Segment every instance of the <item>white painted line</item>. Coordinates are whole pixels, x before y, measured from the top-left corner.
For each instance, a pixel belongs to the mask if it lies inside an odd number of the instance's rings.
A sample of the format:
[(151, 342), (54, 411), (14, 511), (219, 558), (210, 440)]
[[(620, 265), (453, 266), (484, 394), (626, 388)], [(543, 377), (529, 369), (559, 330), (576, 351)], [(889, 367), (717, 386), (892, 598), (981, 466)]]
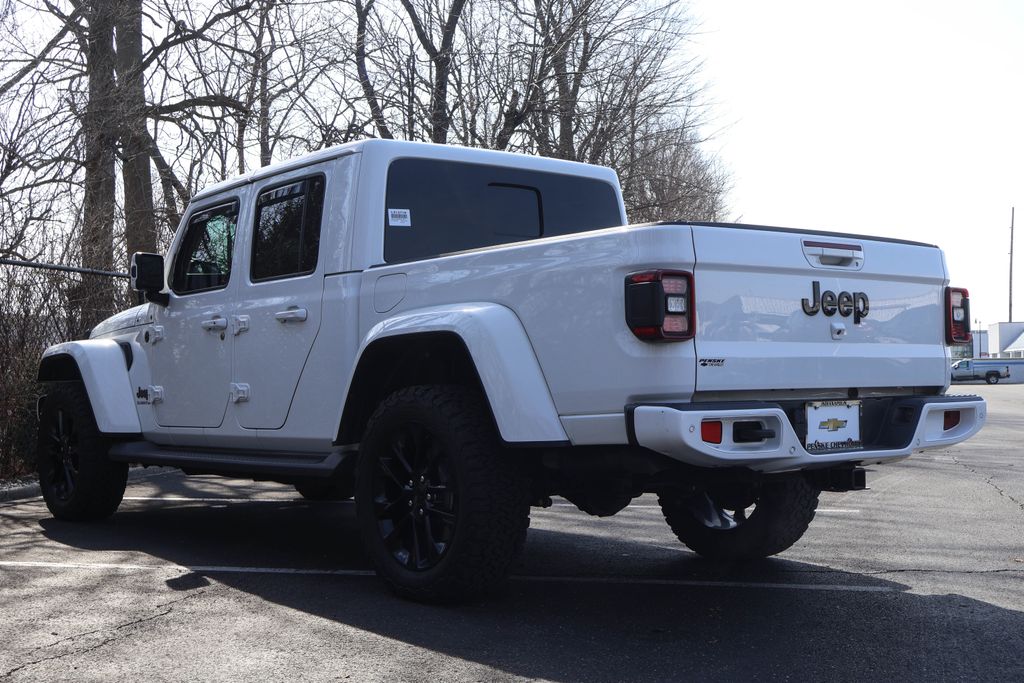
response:
[(189, 566), (169, 564), (82, 563), (31, 561), (0, 561), (0, 567), (21, 568), (72, 569), (135, 571), (176, 571), (182, 573), (226, 573), (259, 574), (310, 575), (343, 576), (375, 576), (373, 570), (349, 570), (305, 569), (282, 567), (258, 567), (203, 565), (195, 565)]
[(823, 591), (858, 592), (899, 592), (900, 589), (889, 586), (873, 586), (830, 584), (803, 584), (694, 580), (662, 578), (627, 577), (549, 576), (513, 576), (514, 580), (533, 582), (579, 583), (610, 583), (632, 585), (653, 585), (703, 587), (783, 589)]
[[(830, 508), (820, 508), (816, 510), (817, 513), (832, 514), (858, 514), (862, 511), (858, 509)], [(660, 505), (654, 504), (631, 504), (625, 510), (638, 509), (660, 510)], [(540, 508), (543, 509), (549, 509), (552, 507), (565, 507), (576, 508), (574, 504), (567, 502), (553, 502), (549, 508)]]
[[(300, 497), (288, 498), (227, 497), (201, 497), (169, 496), (124, 496), (122, 500), (135, 502), (146, 501), (193, 503), (299, 503), (320, 505), (327, 504), (353, 504), (353, 500), (337, 501), (310, 501)], [(820, 514), (861, 514), (861, 509), (827, 508), (820, 508), (816, 512)], [(547, 508), (534, 508), (530, 514), (540, 513), (555, 507), (577, 508), (574, 504), (566, 502), (555, 502)], [(640, 509), (660, 511), (660, 506), (656, 504), (636, 504), (628, 506), (627, 510), (634, 509)], [(27, 500), (40, 500), (40, 497), (18, 501), (11, 501), (0, 505), (23, 503)]]
[(301, 502), (305, 503), (314, 502), (350, 502), (348, 501), (308, 501), (300, 497), (284, 498), (227, 497), (202, 497), (198, 498), (177, 496), (124, 496), (123, 501), (150, 501), (173, 502), (218, 503), (245, 503), (249, 502), (268, 503), (290, 503)]
[[(774, 583), (696, 580), (664, 578), (598, 576), (541, 576), (520, 575), (510, 577), (514, 581), (537, 583), (603, 584), (738, 588), (855, 592), (900, 592), (897, 587), (830, 584)], [(218, 573), (367, 577), (376, 575), (372, 570), (350, 570), (304, 569), (281, 567), (254, 567), (232, 566), (123, 564), (119, 563), (78, 563), (31, 561), (0, 561), (0, 567), (25, 568), (143, 571), (173, 571), (181, 573), (213, 574)]]

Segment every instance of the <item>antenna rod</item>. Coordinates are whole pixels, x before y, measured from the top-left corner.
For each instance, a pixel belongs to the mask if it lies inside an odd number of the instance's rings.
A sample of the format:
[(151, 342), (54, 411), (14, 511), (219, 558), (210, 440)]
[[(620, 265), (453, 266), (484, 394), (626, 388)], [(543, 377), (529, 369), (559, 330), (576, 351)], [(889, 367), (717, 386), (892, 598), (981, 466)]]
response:
[(1013, 322), (1012, 305), (1013, 281), (1013, 252), (1014, 230), (1014, 207), (1011, 207), (1011, 224), (1010, 228), (1011, 232), (1010, 241), (1010, 245), (1009, 288), (1009, 309), (1008, 322)]

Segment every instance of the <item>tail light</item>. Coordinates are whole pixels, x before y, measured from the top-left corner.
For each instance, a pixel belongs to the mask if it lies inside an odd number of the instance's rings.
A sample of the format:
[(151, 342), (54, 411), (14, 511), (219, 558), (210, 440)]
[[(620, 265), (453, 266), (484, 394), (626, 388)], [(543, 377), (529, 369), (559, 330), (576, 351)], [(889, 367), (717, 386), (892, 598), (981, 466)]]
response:
[(695, 333), (693, 278), (691, 273), (679, 271), (658, 270), (632, 274), (627, 277), (625, 283), (625, 309), (626, 323), (635, 336), (646, 341), (665, 342), (691, 340)]
[(967, 289), (947, 287), (945, 296), (946, 312), (946, 344), (965, 344), (971, 342), (972, 338), (970, 324), (969, 294)]

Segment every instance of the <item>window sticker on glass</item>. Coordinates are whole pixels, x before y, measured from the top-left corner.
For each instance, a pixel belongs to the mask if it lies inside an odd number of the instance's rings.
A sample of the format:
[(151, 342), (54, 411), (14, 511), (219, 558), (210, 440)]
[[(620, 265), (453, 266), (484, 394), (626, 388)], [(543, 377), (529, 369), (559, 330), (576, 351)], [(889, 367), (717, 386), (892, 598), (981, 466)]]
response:
[(391, 227), (411, 227), (411, 211), (408, 209), (400, 209), (388, 208), (388, 225)]

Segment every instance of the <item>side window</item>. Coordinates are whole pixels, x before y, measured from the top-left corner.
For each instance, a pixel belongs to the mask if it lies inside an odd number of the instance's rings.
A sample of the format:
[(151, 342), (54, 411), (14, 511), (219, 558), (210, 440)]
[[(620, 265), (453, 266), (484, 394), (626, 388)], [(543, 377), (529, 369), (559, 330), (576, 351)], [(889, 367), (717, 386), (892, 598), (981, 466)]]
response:
[(394, 160), (389, 167), (386, 191), (384, 257), (387, 262), (410, 260), (477, 248), (621, 225), (617, 194), (610, 184), (589, 178), (506, 167), (428, 159), (405, 158)]
[(253, 241), (251, 276), (252, 282), (310, 273), (316, 268), (319, 247), (325, 180), (323, 175), (304, 179), (264, 191), (258, 196)]
[(192, 216), (175, 260), (172, 275), (172, 289), (177, 295), (223, 288), (227, 285), (230, 275), (238, 212), (238, 202), (233, 202), (202, 211)]

